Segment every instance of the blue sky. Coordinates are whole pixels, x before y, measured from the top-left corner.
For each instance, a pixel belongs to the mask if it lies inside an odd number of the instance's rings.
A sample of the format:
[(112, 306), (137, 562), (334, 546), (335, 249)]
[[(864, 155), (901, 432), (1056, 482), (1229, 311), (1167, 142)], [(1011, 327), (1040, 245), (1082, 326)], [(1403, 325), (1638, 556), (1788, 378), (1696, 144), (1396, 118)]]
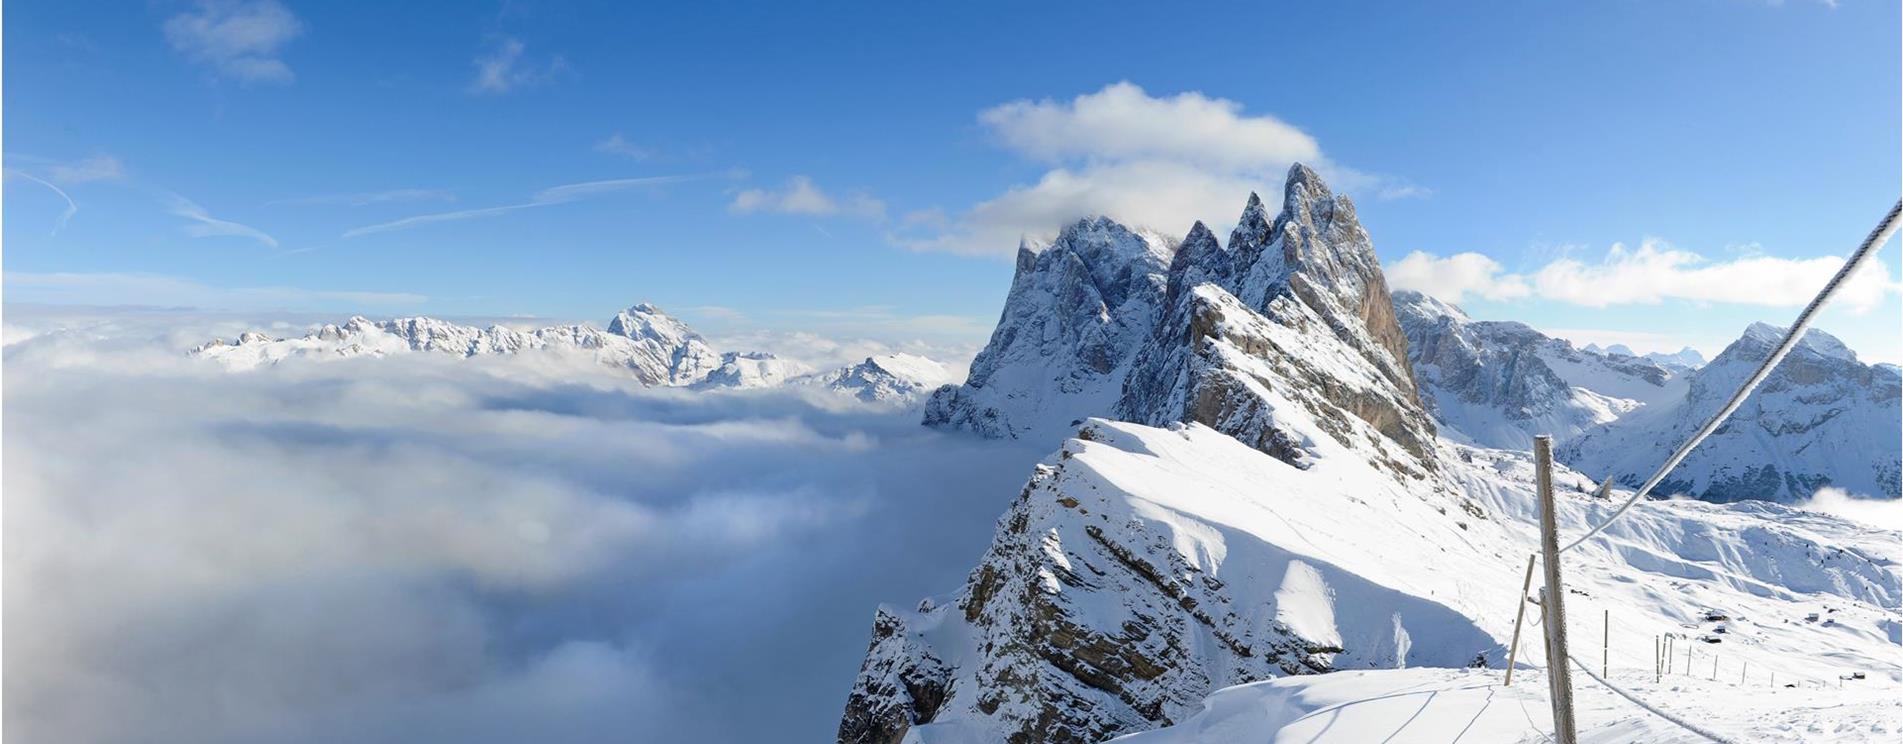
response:
[[(1899, 176), (1898, 4), (1719, 1), (1486, 4), (1332, 3), (1325, 7), (1127, 4), (795, 4), (144, 3), (9, 2), (4, 27), (5, 272), (7, 301), (170, 305), (371, 314), (528, 315), (597, 320), (648, 299), (713, 332), (788, 328), (880, 338), (983, 339), (1006, 288), (1016, 238), (1092, 210), (1181, 234), (1196, 217), (1229, 227), (1251, 188), (1276, 193), (1288, 161), (1307, 160), (1352, 196), (1395, 282), (1454, 296), (1477, 317), (1518, 319), (1584, 341), (1624, 341), (1642, 350), (1692, 343), (1713, 354), (1753, 319), (1784, 323), (1897, 196)], [(1899, 360), (1896, 246), (1821, 324), (1873, 359)]]

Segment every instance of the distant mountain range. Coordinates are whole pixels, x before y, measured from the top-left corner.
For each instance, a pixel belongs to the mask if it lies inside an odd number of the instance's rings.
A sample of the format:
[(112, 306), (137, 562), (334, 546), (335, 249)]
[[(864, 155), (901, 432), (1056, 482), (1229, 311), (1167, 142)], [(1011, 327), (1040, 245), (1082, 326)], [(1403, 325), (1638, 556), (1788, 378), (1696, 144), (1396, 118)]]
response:
[(603, 329), (583, 324), (517, 330), (497, 325), (479, 328), (423, 316), (377, 321), (355, 316), (341, 325), (326, 324), (300, 337), (278, 338), (253, 330), (231, 341), (214, 340), (190, 350), (192, 355), (221, 363), (232, 370), (249, 370), (295, 360), (324, 360), (428, 352), (466, 358), (541, 353), (577, 356), (627, 372), (644, 385), (689, 387), (703, 389), (739, 389), (797, 385), (815, 386), (871, 402), (906, 404), (918, 402), (930, 391), (956, 379), (952, 368), (926, 357), (903, 353), (879, 355), (845, 367), (817, 372), (799, 362), (758, 351), (717, 351), (704, 337), (654, 305), (640, 303), (616, 314)]

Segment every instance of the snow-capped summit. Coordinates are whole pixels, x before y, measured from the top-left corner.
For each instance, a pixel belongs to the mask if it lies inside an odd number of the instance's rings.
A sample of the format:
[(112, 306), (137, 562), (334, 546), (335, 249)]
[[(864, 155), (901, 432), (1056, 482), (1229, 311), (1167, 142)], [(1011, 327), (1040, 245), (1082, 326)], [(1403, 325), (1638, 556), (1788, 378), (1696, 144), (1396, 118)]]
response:
[(1280, 211), (1271, 217), (1260, 197), (1252, 193), (1226, 248), (1200, 223), (1179, 245), (1100, 218), (1073, 223), (1042, 253), (1021, 246), (1014, 283), (990, 343), (974, 362), (968, 382), (936, 392), (926, 407), (925, 424), (963, 428), (991, 437), (1060, 437), (1085, 417), (1106, 415), (1153, 424), (1200, 421), (1294, 463), (1306, 460), (1313, 445), (1289, 432), (1281, 420), (1297, 407), (1328, 422), (1329, 435), (1377, 450), (1372, 458), (1409, 470), (1431, 469), (1433, 427), (1416, 396), (1406, 357), (1406, 344), (1369, 238), (1347, 197), (1333, 194), (1314, 171), (1298, 164), (1289, 170)]
[(1157, 425), (1193, 421), (1205, 423), (1290, 463), (1305, 464), (1315, 453), (1314, 440), (1291, 429), (1292, 416), (1313, 416), (1331, 438), (1364, 450), (1369, 459), (1415, 474), (1433, 468), (1434, 427), (1420, 403), (1408, 368), (1407, 345), (1370, 240), (1347, 197), (1334, 195), (1312, 170), (1298, 164), (1290, 169), (1280, 213), (1270, 222), (1253, 194), (1227, 247), (1218, 246), (1205, 225), (1195, 225), (1172, 262), (1166, 285), (1168, 304), (1127, 379), (1115, 414), (1122, 419)]
[(864, 361), (812, 377), (812, 382), (834, 391), (851, 395), (863, 401), (882, 403), (912, 403), (940, 387), (957, 382), (955, 373), (945, 365), (929, 358), (909, 353), (893, 353), (868, 357)]
[[(1689, 455), (1659, 487), (1660, 496), (1679, 492), (1715, 502), (1755, 499), (1791, 502), (1806, 498), (1828, 485), (1869, 497), (1899, 498), (1899, 421), (1903, 414), (1903, 382), (1894, 366), (1863, 364), (1841, 340), (1812, 328), (1723, 426)], [(1756, 322), (1710, 363), (1687, 375), (1683, 395), (1606, 424), (1562, 445), (1557, 455), (1578, 469), (1598, 477), (1615, 476), (1621, 484), (1637, 486), (1677, 444), (1706, 422), (1776, 345), (1784, 330)]]
[(1027, 241), (1019, 246), (1014, 277), (1001, 317), (988, 345), (976, 356), (965, 384), (940, 388), (925, 405), (925, 425), (966, 429), (988, 437), (1053, 439), (1074, 428), (1083, 418), (1107, 412), (1117, 400), (1129, 363), (1154, 328), (1162, 298), (1167, 263), (1175, 248), (1173, 242), (1155, 233), (1130, 229), (1107, 218), (1082, 219), (1064, 228), (1047, 248)]
[(1396, 291), (1393, 301), (1409, 342), (1408, 351), (1423, 398), (1446, 436), (1487, 447), (1526, 450), (1535, 434), (1553, 434), (1561, 443), (1647, 404), (1674, 398), (1684, 390), (1671, 371), (1644, 359), (1576, 349), (1563, 339), (1551, 338), (1520, 322), (1471, 320), (1460, 308), (1414, 291)]
[(722, 365), (721, 356), (697, 333), (652, 305), (643, 303), (617, 314), (606, 331), (587, 325), (552, 326), (528, 331), (493, 325), (486, 328), (463, 325), (431, 317), (408, 317), (376, 322), (358, 315), (339, 325), (325, 324), (301, 337), (279, 339), (257, 331), (245, 332), (233, 343), (216, 340), (191, 350), (193, 355), (215, 360), (232, 369), (249, 369), (298, 358), (323, 359), (386, 355), (411, 352), (433, 352), (465, 357), (517, 354), (533, 350), (590, 356), (602, 364), (626, 369), (646, 385), (682, 385), (694, 383)]
[(720, 356), (720, 365), (695, 382), (695, 386), (711, 388), (760, 388), (780, 385), (811, 372), (806, 365), (765, 352), (726, 352)]

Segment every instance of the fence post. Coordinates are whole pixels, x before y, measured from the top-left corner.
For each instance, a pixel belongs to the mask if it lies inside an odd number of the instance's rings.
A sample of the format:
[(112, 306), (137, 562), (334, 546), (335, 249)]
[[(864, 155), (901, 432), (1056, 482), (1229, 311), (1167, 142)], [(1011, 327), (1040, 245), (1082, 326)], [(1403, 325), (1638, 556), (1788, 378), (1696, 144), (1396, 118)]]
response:
[(1714, 652), (1713, 659), (1713, 670), (1711, 679), (1715, 682), (1719, 664), (1719, 656), (1718, 652)]
[(1545, 631), (1551, 696), (1555, 726), (1555, 734), (1558, 744), (1577, 744), (1576, 724), (1573, 714), (1572, 693), (1564, 607), (1564, 590), (1561, 583), (1555, 502), (1552, 479), (1552, 438), (1549, 434), (1534, 437), (1534, 456), (1536, 468), (1536, 486), (1540, 503), (1540, 526), (1545, 585), (1541, 594)]
[(1523, 580), (1522, 591), (1516, 599), (1516, 619), (1510, 647), (1504, 686), (1510, 686), (1517, 653), (1517, 647), (1520, 637), (1525, 605), (1527, 601), (1527, 594), (1534, 568), (1535, 555), (1529, 554)]
[(1609, 677), (1609, 608), (1602, 610), (1602, 677)]

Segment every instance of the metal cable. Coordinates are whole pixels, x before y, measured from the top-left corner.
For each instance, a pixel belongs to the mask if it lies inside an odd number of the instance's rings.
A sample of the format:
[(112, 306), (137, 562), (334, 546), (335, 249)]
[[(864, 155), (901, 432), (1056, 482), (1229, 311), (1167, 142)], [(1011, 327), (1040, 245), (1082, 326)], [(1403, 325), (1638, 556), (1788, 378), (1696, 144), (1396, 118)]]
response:
[(1737, 744), (1734, 740), (1730, 739), (1678, 717), (1642, 700), (1632, 693), (1612, 684), (1596, 673), (1592, 672), (1589, 666), (1575, 657), (1571, 657), (1571, 661), (1596, 682), (1616, 693), (1630, 702), (1672, 723), (1718, 744)]
[(1846, 280), (1898, 230), (1900, 218), (1903, 214), (1903, 200), (1899, 200), (1838, 271), (1797, 317), (1773, 351), (1731, 397), (1724, 406), (1689, 439), (1679, 447), (1641, 487), (1604, 521), (1557, 551), (1564, 553), (1600, 533), (1654, 488), (1700, 443), (1718, 428), (1742, 403), (1751, 392), (1784, 358), (1802, 337), (1816, 314), (1831, 298)]

